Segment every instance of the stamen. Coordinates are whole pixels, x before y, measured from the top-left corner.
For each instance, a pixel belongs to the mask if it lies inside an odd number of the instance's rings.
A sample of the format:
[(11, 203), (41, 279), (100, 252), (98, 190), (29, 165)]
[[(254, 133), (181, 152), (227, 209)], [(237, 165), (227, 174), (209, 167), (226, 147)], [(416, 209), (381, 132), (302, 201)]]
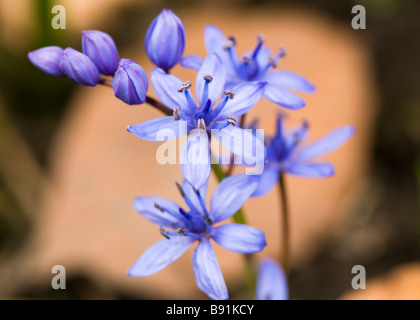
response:
[(251, 61), (251, 58), (250, 58), (246, 56), (245, 57), (244, 55), (243, 60), (246, 65), (249, 65)]
[(234, 117), (230, 116), (227, 116), (227, 122), (232, 125), (235, 126), (236, 126), (237, 121)]
[(181, 108), (177, 107), (175, 109), (174, 107), (173, 114), (173, 119), (176, 121), (181, 119), (180, 113), (180, 109)]
[(205, 81), (212, 82), (213, 78), (210, 74), (205, 74), (203, 77)]
[(235, 95), (235, 93), (230, 89), (228, 89), (224, 91), (224, 94), (230, 98), (231, 99), (233, 99)]
[(180, 228), (179, 228), (175, 230), (175, 232), (183, 236), (187, 236), (186, 232)]
[(198, 118), (197, 125), (198, 129), (200, 133), (206, 132), (206, 125), (204, 119), (200, 118), (199, 120)]
[(191, 219), (191, 217), (184, 209), (180, 207), (179, 210), (180, 214), (182, 215), (189, 220)]
[(183, 92), (189, 89), (189, 87), (190, 89), (192, 85), (190, 81), (187, 81), (185, 82), (179, 87), (177, 91), (179, 92)]
[(204, 213), (203, 215), (202, 215), (207, 225), (212, 225), (213, 223), (212, 219), (210, 218), (208, 213), (207, 210), (206, 206), (202, 198), (199, 190), (195, 190), (194, 188), (194, 190), (197, 195), (199, 201), (203, 209)]
[(183, 198), (185, 197), (185, 193), (181, 185), (177, 182), (175, 182), (178, 189), (178, 190)]
[(285, 56), (286, 55), (286, 51), (285, 47), (280, 47), (279, 50), (278, 58), (281, 58)]
[(162, 208), (162, 207), (155, 203), (154, 206), (154, 207), (162, 212), (162, 213), (166, 211)]
[(161, 235), (165, 237), (165, 238), (169, 240), (170, 238), (166, 233), (166, 232), (163, 227), (159, 227), (161, 228), (159, 230)]
[(260, 34), (257, 37), (257, 42), (258, 40), (257, 46), (256, 46), (252, 55), (252, 58), (255, 59), (257, 57), (258, 53), (260, 50), (263, 44), (265, 38), (264, 35)]
[(269, 56), (268, 60), (268, 64), (274, 69), (277, 67), (277, 63), (273, 57), (271, 56)]
[(228, 39), (228, 40), (224, 46), (223, 47), (224, 50), (228, 50), (233, 47), (236, 46), (236, 39), (232, 36), (231, 35)]

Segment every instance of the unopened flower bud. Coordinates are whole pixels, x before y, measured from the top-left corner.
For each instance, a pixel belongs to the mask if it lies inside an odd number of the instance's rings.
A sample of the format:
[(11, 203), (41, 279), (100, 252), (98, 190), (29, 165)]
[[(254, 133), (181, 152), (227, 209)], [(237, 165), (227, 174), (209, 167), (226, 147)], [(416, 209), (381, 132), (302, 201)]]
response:
[(33, 65), (44, 72), (51, 75), (56, 76), (65, 76), (63, 72), (61, 71), (60, 66), (60, 61), (63, 53), (63, 49), (57, 46), (48, 46), (32, 51), (28, 53), (28, 58)]
[(185, 46), (185, 30), (182, 21), (170, 10), (164, 8), (161, 12), (150, 25), (145, 38), (145, 47), (148, 58), (157, 66), (165, 70), (169, 70), (181, 60)]
[(115, 44), (111, 36), (104, 32), (95, 30), (88, 30), (82, 32), (82, 49), (83, 53), (89, 57), (94, 63), (100, 72), (102, 74), (112, 76), (116, 71), (118, 67), (119, 58), (117, 49)]
[(141, 104), (145, 102), (147, 90), (148, 90), (148, 78), (146, 73), (142, 67), (133, 61), (128, 59), (121, 59), (119, 65), (118, 69), (115, 74), (112, 84), (113, 89), (115, 96), (126, 103), (130, 105)]
[(63, 52), (62, 57), (60, 61), (60, 67), (62, 72), (67, 76), (77, 82), (83, 85), (88, 86), (95, 86), (99, 83), (100, 79), (100, 75), (98, 69), (89, 57), (82, 53), (71, 48), (66, 48)]

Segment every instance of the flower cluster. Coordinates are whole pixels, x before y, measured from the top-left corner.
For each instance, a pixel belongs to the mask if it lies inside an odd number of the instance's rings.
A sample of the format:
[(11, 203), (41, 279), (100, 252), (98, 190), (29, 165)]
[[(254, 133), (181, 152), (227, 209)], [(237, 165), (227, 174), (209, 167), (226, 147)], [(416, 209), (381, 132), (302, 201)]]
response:
[[(333, 175), (335, 170), (332, 164), (312, 160), (333, 151), (355, 134), (353, 126), (346, 126), (336, 129), (320, 140), (301, 146), (308, 134), (308, 122), (286, 132), (283, 115), (277, 117), (277, 131), (273, 137), (257, 137), (253, 129), (257, 128), (256, 123), (245, 123), (244, 116), (263, 97), (280, 106), (290, 109), (298, 109), (305, 106), (305, 101), (298, 95), (290, 90), (313, 94), (315, 86), (301, 75), (286, 70), (275, 70), (285, 55), (284, 48), (274, 55), (264, 43), (264, 37), (258, 36), (256, 47), (239, 57), (236, 51), (236, 38), (227, 37), (215, 26), (207, 25), (203, 31), (207, 55), (204, 59), (194, 54), (183, 57), (186, 38), (183, 22), (170, 10), (164, 9), (153, 21), (147, 31), (144, 44), (147, 56), (156, 67), (150, 73), (150, 81), (159, 100), (148, 96), (149, 82), (148, 74), (140, 65), (129, 59), (120, 59), (116, 46), (111, 36), (101, 31), (90, 30), (82, 32), (82, 52), (69, 48), (63, 49), (56, 46), (45, 47), (28, 53), (28, 58), (37, 68), (53, 76), (65, 76), (85, 86), (107, 85), (112, 87), (115, 96), (129, 105), (148, 104), (163, 112), (165, 116), (128, 126), (126, 130), (144, 140), (162, 141), (188, 135), (182, 151), (181, 168), (184, 178), (182, 185), (176, 184), (187, 207), (183, 207), (168, 199), (156, 196), (139, 196), (134, 201), (134, 207), (139, 214), (158, 226), (163, 239), (147, 249), (128, 271), (129, 276), (148, 276), (161, 270), (179, 258), (188, 248), (197, 243), (193, 256), (193, 269), (197, 286), (212, 299), (229, 299), (228, 291), (216, 256), (211, 241), (233, 252), (250, 255), (262, 251), (266, 245), (265, 232), (243, 223), (245, 218), (240, 210), (250, 197), (265, 195), (271, 190), (284, 173), (310, 177), (325, 177)], [(218, 164), (214, 166), (219, 182), (210, 200), (210, 207), (206, 203), (207, 186), (212, 167), (212, 160), (217, 157), (212, 154), (211, 139), (217, 140), (222, 146), (247, 164), (252, 163), (256, 154), (262, 157), (264, 169), (262, 174), (250, 175), (244, 174), (230, 175), (231, 170), (224, 171)], [(264, 258), (259, 263), (257, 284), (255, 289), (257, 299), (288, 299), (288, 286), (285, 273), (280, 265), (272, 258)], [(191, 82), (180, 79), (168, 72), (177, 64), (197, 71), (194, 96)], [(218, 224), (232, 217), (236, 223)]]

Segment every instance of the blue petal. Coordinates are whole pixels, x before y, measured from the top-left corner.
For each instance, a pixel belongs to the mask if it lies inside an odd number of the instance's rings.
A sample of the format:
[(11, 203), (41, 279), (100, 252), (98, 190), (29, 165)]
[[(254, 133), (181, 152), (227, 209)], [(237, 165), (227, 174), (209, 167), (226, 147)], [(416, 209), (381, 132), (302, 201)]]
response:
[(220, 29), (215, 26), (211, 25), (206, 25), (205, 28), (204, 32), (204, 36), (205, 46), (208, 53), (209, 53), (221, 50), (226, 43), (227, 42), (227, 38), (226, 37)]
[(175, 121), (172, 116), (166, 116), (157, 118), (141, 123), (131, 126), (126, 127), (128, 131), (145, 140), (152, 141), (164, 141), (175, 138), (179, 136), (187, 133), (187, 122), (182, 120)]
[(334, 166), (328, 163), (294, 163), (287, 166), (284, 170), (291, 174), (302, 176), (315, 178), (320, 177), (326, 177), (334, 175), (335, 171)]
[(146, 96), (147, 91), (149, 86), (147, 74), (142, 67), (133, 61), (128, 59), (123, 59), (120, 60), (119, 66), (115, 74), (112, 82), (112, 86), (115, 96), (126, 103), (130, 105), (141, 104), (145, 102)]
[(100, 76), (99, 71), (95, 65), (90, 58), (82, 53), (75, 50), (71, 48), (66, 48), (63, 52), (60, 62), (60, 68), (63, 73), (68, 77), (72, 79), (80, 84), (87, 86), (96, 86), (100, 80)]
[(213, 229), (212, 237), (216, 243), (228, 250), (235, 252), (244, 254), (260, 252), (266, 245), (265, 234), (260, 230), (248, 225), (234, 223), (222, 225)]
[(258, 181), (257, 176), (248, 176), (244, 174), (239, 174), (237, 175), (230, 176), (222, 180), (215, 190), (210, 202), (210, 216), (213, 220), (214, 223), (222, 221), (229, 218), (239, 210), (244, 204), (257, 187)]
[(197, 246), (193, 255), (193, 269), (196, 280), (197, 286), (213, 300), (225, 300), (229, 299), (227, 289), (217, 258), (209, 241), (207, 238), (203, 238)]
[(256, 300), (288, 300), (288, 288), (287, 279), (284, 272), (281, 267), (277, 262), (270, 258), (263, 258), (259, 264), (258, 272), (258, 276), (256, 286)]
[[(209, 98), (211, 102), (211, 108), (219, 98), (222, 92), (224, 87), (226, 74), (220, 58), (217, 54), (213, 53), (206, 57), (202, 65), (198, 71), (196, 79), (196, 95), (202, 108)], [(206, 95), (205, 85), (206, 87), (206, 80), (204, 80), (204, 75), (209, 75), (213, 78), (211, 82), (208, 83), (208, 92)]]
[(251, 166), (258, 165), (263, 165), (266, 157), (266, 150), (263, 141), (252, 133), (252, 129), (243, 129), (229, 125), (229, 126), (221, 130), (212, 129), (212, 135), (221, 143), (224, 148), (235, 154), (235, 163)]
[[(175, 229), (179, 226), (179, 221), (183, 219), (183, 218), (179, 211), (180, 206), (172, 201), (168, 199), (155, 196), (149, 196), (147, 197), (139, 197), (135, 198), (134, 203), (134, 207), (137, 212), (146, 218), (150, 221), (160, 226), (165, 227), (169, 227)], [(171, 211), (173, 214), (167, 212), (163, 212), (155, 207), (155, 203), (156, 204)]]
[(291, 92), (286, 89), (282, 87), (276, 86), (270, 83), (269, 83), (266, 88), (264, 95), (264, 97), (277, 104), (286, 108), (296, 110), (294, 109), (299, 109), (305, 106), (305, 101), (296, 94)]
[(260, 178), (258, 185), (258, 186), (252, 195), (253, 197), (258, 196), (266, 195), (268, 193), (272, 190), (278, 181), (279, 177), (279, 170), (275, 168), (270, 168), (270, 166), (266, 166), (264, 169), (263, 173), (259, 176)]
[(146, 34), (145, 45), (146, 52), (150, 60), (159, 67), (165, 70), (171, 69), (175, 64), (179, 62), (182, 57), (185, 46), (185, 30), (182, 22), (171, 10), (163, 9), (162, 11), (150, 25)]
[(111, 36), (104, 32), (96, 30), (88, 30), (82, 32), (82, 49), (83, 53), (89, 57), (95, 64), (101, 73), (105, 75), (113, 76), (118, 68), (119, 57), (117, 49), (114, 41)]
[(197, 240), (190, 237), (172, 237), (169, 239), (163, 239), (156, 243), (148, 249), (142, 255), (126, 273), (130, 276), (135, 276), (142, 277), (151, 275), (163, 269), (176, 260)]
[(181, 86), (183, 82), (175, 76), (166, 73), (161, 68), (154, 68), (151, 73), (151, 80), (153, 88), (156, 94), (162, 103), (171, 109), (178, 107), (183, 111), (188, 113), (190, 110), (186, 99), (183, 93), (178, 92), (179, 87)]
[(189, 134), (188, 138), (183, 147), (181, 158), (181, 169), (186, 180), (196, 189), (200, 189), (207, 181), (210, 174), (210, 159), (209, 142), (207, 133), (196, 129)]
[(182, 67), (193, 69), (197, 71), (199, 70), (203, 63), (203, 59), (200, 57), (196, 55), (188, 55), (182, 59), (180, 63)]
[(307, 93), (313, 93), (315, 90), (315, 86), (302, 76), (293, 72), (287, 71), (281, 70), (283, 71), (275, 71), (267, 73), (263, 78), (263, 80), (268, 82), (272, 85), (276, 87), (281, 87)]
[(339, 147), (354, 135), (355, 130), (353, 126), (346, 126), (334, 130), (327, 135), (320, 139), (300, 149), (297, 152), (294, 158), (297, 160), (302, 161), (325, 155), (335, 150)]
[(235, 94), (233, 98), (228, 100), (226, 104), (220, 112), (216, 117), (214, 121), (226, 121), (227, 116), (231, 116), (237, 119), (251, 109), (260, 99), (263, 95), (267, 84), (266, 82), (244, 82), (234, 87), (232, 90)]
[[(193, 189), (193, 188), (188, 181), (184, 180), (182, 186), (185, 195), (184, 199), (187, 204), (191, 210), (195, 210), (203, 215), (205, 213), (200, 202), (196, 193)], [(208, 179), (204, 184), (199, 190), (202, 198), (204, 202), (206, 201), (206, 197), (208, 184)]]
[(51, 75), (56, 76), (66, 76), (61, 70), (59, 65), (63, 52), (63, 48), (56, 46), (48, 46), (32, 51), (28, 53), (28, 58), (33, 65), (44, 72)]

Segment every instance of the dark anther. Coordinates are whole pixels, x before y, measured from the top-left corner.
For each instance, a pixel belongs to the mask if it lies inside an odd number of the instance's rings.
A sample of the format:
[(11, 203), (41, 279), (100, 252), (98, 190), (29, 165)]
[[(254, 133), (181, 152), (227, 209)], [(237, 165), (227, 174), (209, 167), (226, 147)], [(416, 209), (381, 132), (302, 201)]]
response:
[(159, 230), (161, 232), (159, 233), (167, 239), (171, 239), (170, 238), (166, 233), (165, 231), (161, 226)]
[(250, 64), (251, 60), (249, 57), (245, 56), (244, 55), (243, 60), (245, 64)]
[(273, 69), (275, 69), (277, 66), (277, 64), (273, 57), (270, 56), (268, 59), (268, 62)]
[(174, 107), (173, 114), (173, 119), (176, 121), (181, 119), (180, 114), (180, 109), (181, 108), (177, 107), (175, 109)]
[(162, 212), (164, 212), (164, 209), (157, 204), (155, 202), (154, 207)]
[(189, 87), (190, 89), (192, 85), (190, 81), (187, 81), (185, 82), (179, 87), (177, 91), (180, 92), (184, 92), (184, 91), (189, 89)]
[(236, 126), (237, 121), (236, 120), (235, 118), (231, 116), (227, 116), (227, 121), (228, 123), (234, 125), (232, 126)]
[(177, 182), (176, 181), (176, 185), (178, 189), (178, 190), (183, 198), (185, 197), (185, 193), (181, 185)]
[(233, 99), (235, 95), (235, 93), (230, 89), (228, 89), (224, 91), (224, 94), (230, 98), (231, 99)]
[(229, 37), (226, 43), (223, 47), (224, 50), (227, 50), (235, 46), (236, 44), (236, 39), (232, 36), (230, 37)]
[(204, 80), (205, 80), (209, 82), (210, 82), (214, 79), (213, 78), (210, 74), (206, 74), (203, 76)]
[(187, 236), (187, 235), (184, 230), (183, 230), (180, 228), (179, 228), (175, 230), (175, 232), (183, 236)]
[(213, 222), (209, 216), (205, 214), (204, 213), (203, 217), (207, 225), (209, 225), (209, 226), (213, 224)]

